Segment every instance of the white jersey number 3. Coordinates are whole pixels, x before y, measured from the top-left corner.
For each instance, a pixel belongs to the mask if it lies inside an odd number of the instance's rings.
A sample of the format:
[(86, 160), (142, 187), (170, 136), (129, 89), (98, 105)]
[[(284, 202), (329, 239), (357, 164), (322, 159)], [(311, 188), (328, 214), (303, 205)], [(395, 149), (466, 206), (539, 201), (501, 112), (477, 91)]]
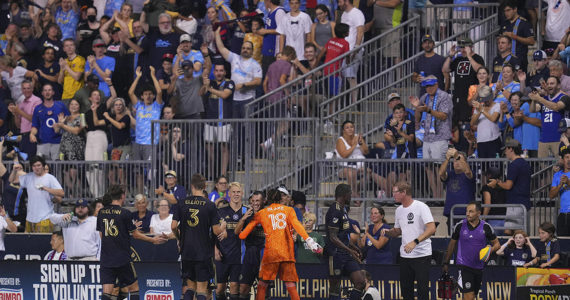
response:
[(277, 230), (277, 229), (281, 230), (285, 229), (285, 228), (287, 224), (286, 219), (286, 215), (283, 213), (278, 213), (276, 214), (270, 214), (269, 216), (271, 220), (272, 224), (273, 230)]

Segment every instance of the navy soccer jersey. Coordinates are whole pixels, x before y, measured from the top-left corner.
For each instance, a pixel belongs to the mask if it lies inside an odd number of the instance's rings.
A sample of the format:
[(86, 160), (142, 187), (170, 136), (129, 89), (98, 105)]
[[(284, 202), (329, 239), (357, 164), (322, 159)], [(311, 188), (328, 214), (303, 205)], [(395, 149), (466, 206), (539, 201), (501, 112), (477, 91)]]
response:
[(217, 241), (217, 245), (223, 256), (221, 261), (225, 264), (240, 264), (243, 251), (245, 251), (245, 245), (234, 232), (237, 224), (242, 217), (247, 208), (242, 206), (235, 211), (230, 205), (222, 208), (218, 209), (218, 213), (220, 220), (224, 220), (227, 224), (226, 227), (227, 237), (221, 241)]
[[(259, 248), (264, 248), (265, 244), (265, 234), (263, 230), (263, 228), (261, 224), (257, 224), (253, 231), (249, 234), (245, 240), (245, 243), (246, 247), (250, 247), (255, 246)], [(245, 220), (244, 227), (245, 228), (253, 218), (254, 214)]]
[(97, 231), (102, 233), (100, 262), (102, 267), (118, 267), (123, 266), (131, 261), (131, 252), (130, 235), (136, 228), (132, 220), (130, 211), (117, 205), (110, 205), (100, 210), (97, 219)]
[(211, 227), (219, 224), (219, 218), (214, 203), (203, 197), (195, 196), (190, 196), (182, 200), (178, 201), (178, 207), (173, 216), (173, 220), (179, 221), (180, 239), (180, 246), (181, 256), (183, 260), (196, 261), (204, 261), (213, 257), (214, 249), (214, 245), (212, 241)]
[[(337, 229), (338, 231), (337, 235), (340, 241), (344, 244), (348, 246), (350, 237), (350, 222), (348, 216), (344, 207), (337, 203), (333, 203), (327, 212), (325, 222), (327, 230), (332, 229)], [(332, 255), (336, 253), (350, 255), (346, 251), (337, 247), (331, 240), (329, 235), (327, 233), (326, 246), (326, 250), (328, 255)]]

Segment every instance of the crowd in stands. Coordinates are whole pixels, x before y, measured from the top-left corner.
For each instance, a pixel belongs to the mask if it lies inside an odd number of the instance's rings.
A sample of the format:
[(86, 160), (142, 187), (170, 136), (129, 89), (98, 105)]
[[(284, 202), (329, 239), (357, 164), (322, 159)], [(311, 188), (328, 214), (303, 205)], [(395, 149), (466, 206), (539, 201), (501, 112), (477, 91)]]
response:
[[(21, 215), (26, 208), (31, 231), (51, 231), (53, 224), (48, 220), (53, 208), (77, 182), (77, 168), (66, 171), (63, 187), (49, 171), (49, 161), (150, 160), (154, 144), (171, 140), (173, 157), (179, 160), (192, 154), (181, 146), (180, 128), (165, 132), (151, 126), (152, 120), (246, 118), (245, 106), (259, 96), (272, 91), (297, 77), (350, 51), (367, 40), (392, 28), (410, 16), (425, 13), (425, 1), (287, 0), (248, 1), (122, 0), (52, 0), (35, 2), (12, 0), (2, 7), (0, 46), (0, 131), (7, 157), (14, 160), (11, 170), (3, 170), (3, 203), (9, 216)], [(544, 32), (536, 32), (536, 9), (531, 2), (527, 7), (515, 1), (505, 1), (500, 7), (500, 34), (496, 40), (498, 55), (492, 59), (492, 66), (475, 52), (471, 38), (460, 37), (445, 57), (435, 53), (434, 37), (427, 33), (418, 41), (424, 54), (416, 62), (413, 77), (421, 93), (404, 100), (396, 91), (385, 100), (393, 113), (386, 118), (384, 140), (369, 145), (355, 130), (353, 122), (345, 122), (336, 145), (337, 154), (343, 158), (365, 158), (373, 149), (380, 148), (391, 158), (420, 158), (446, 160), (444, 168), (429, 167), (425, 169), (433, 197), (441, 196), (445, 182), (448, 200), (454, 195), (475, 195), (473, 175), (465, 161), (470, 157), (487, 158), (507, 157), (510, 161), (504, 182), (500, 171), (489, 167), (484, 171), (490, 182), (482, 195), (492, 203), (521, 204), (530, 208), (530, 167), (524, 158), (562, 156), (561, 165), (552, 182), (551, 197), (561, 196), (558, 228), (569, 228), (570, 200), (566, 187), (570, 169), (570, 78), (567, 74), (570, 40), (570, 1), (548, 0)], [(151, 221), (159, 228), (168, 218), (165, 207), (176, 202), (176, 194), (185, 194), (184, 183), (168, 182), (177, 176), (176, 171), (167, 171), (164, 185), (154, 192), (167, 200), (157, 202), (158, 216), (152, 217), (141, 184), (137, 179), (136, 219), (143, 223)], [(359, 51), (349, 59), (328, 65), (322, 74), (329, 77), (326, 95), (337, 95), (343, 85), (354, 87), (357, 83)], [(231, 128), (219, 121), (218, 126), (206, 125), (203, 134), (205, 142), (228, 144)], [(348, 180), (355, 198), (360, 196), (356, 180), (369, 167), (363, 163), (347, 164), (339, 176)], [(103, 172), (95, 167), (85, 170), (91, 198), (103, 197)], [(375, 173), (374, 178), (384, 195), (390, 194), (392, 183), (407, 170)], [(228, 179), (221, 176), (211, 200), (227, 198)], [(260, 145), (267, 150), (287, 128), (280, 125), (274, 135)], [(290, 107), (283, 106), (271, 109), (268, 117), (285, 118)], [(28, 207), (17, 201), (20, 187), (28, 191)], [(539, 33), (544, 36), (542, 49), (529, 53)], [(211, 176), (228, 174), (227, 148), (220, 170)], [(504, 211), (487, 212), (517, 216), (521, 212), (509, 207)], [(27, 175), (21, 162), (27, 161), (32, 172)], [(283, 94), (265, 99), (269, 105)], [(438, 5), (448, 1), (431, 1)], [(456, 151), (447, 151), (451, 144)]]

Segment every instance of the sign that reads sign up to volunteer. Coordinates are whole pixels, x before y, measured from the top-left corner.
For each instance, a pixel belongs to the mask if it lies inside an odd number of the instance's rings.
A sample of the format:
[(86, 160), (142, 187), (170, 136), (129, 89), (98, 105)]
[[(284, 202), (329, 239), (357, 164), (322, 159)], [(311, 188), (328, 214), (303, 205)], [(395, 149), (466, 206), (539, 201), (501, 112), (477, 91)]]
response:
[[(0, 265), (0, 300), (27, 300), (31, 299), (38, 300), (91, 300), (100, 299), (102, 295), (102, 286), (100, 281), (99, 264), (95, 262), (62, 262), (18, 261), (2, 261)], [(181, 288), (181, 283), (179, 276), (178, 263), (146, 263), (142, 264), (136, 263), (135, 266), (139, 280), (140, 294), (144, 296), (144, 300), (168, 300), (179, 299)]]

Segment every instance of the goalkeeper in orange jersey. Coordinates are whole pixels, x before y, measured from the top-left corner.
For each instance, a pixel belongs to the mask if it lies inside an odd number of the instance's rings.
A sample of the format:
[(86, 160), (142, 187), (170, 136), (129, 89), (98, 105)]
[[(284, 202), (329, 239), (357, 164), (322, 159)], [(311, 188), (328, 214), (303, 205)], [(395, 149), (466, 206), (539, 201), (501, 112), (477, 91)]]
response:
[(270, 205), (256, 213), (253, 218), (243, 231), (239, 235), (240, 239), (245, 239), (257, 224), (261, 224), (266, 237), (265, 242), (265, 249), (261, 263), (259, 274), (259, 279), (257, 291), (256, 300), (264, 300), (267, 287), (270, 281), (274, 281), (277, 275), (285, 283), (291, 299), (296, 300), (300, 299), (296, 289), (296, 283), (298, 280), (295, 264), (294, 244), (292, 234), (293, 229), (304, 239), (311, 250), (318, 253), (322, 251), (322, 247), (309, 237), (303, 226), (298, 220), (293, 208), (280, 204), (282, 197), (288, 199), (288, 191), (283, 188), (269, 190), (267, 197)]

